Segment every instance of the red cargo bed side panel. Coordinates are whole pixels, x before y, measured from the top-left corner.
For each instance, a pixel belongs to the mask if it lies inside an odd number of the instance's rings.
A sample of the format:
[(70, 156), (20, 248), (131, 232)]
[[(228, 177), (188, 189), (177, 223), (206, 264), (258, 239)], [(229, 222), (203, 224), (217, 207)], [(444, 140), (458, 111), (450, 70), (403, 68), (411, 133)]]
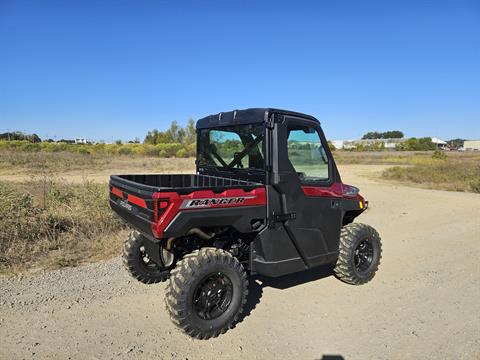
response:
[[(153, 194), (154, 206), (154, 220), (152, 224), (152, 232), (157, 238), (161, 238), (165, 229), (175, 217), (179, 211), (193, 211), (197, 209), (224, 208), (245, 206), (266, 205), (266, 195), (265, 188), (261, 187), (247, 192), (242, 189), (232, 189), (226, 190), (220, 193), (215, 193), (210, 190), (199, 190), (186, 195), (180, 195), (175, 192), (158, 192)], [(162, 202), (169, 202), (164, 212), (159, 215), (158, 203), (164, 204)]]

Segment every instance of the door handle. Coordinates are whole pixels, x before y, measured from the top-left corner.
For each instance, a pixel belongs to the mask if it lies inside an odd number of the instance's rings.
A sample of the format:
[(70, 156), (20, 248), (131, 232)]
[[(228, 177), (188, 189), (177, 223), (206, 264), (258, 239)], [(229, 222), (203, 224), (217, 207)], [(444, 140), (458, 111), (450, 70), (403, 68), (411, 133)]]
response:
[(339, 209), (340, 207), (340, 201), (338, 200), (332, 200), (331, 203), (331, 208), (334, 209)]

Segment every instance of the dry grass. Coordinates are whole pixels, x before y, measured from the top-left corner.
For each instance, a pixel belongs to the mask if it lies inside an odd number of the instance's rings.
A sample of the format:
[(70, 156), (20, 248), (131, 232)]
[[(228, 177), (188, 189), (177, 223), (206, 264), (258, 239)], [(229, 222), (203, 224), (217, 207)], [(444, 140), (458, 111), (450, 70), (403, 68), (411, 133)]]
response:
[(194, 171), (194, 160), (186, 158), (165, 158), (138, 156), (86, 154), (63, 152), (52, 153), (44, 152), (36, 152), (32, 153), (3, 150), (0, 154), (0, 226), (0, 273), (25, 272), (33, 269), (54, 268), (65, 266), (74, 266), (82, 262), (109, 258), (118, 254), (128, 231), (124, 223), (117, 218), (109, 207), (107, 182), (110, 174), (153, 172), (159, 173), (190, 172)]
[(57, 153), (31, 153), (0, 151), (0, 180), (11, 182), (24, 182), (36, 175), (47, 177), (53, 175), (61, 177), (71, 182), (82, 183), (87, 179), (98, 183), (107, 183), (111, 174), (138, 173), (187, 173), (195, 171), (194, 158), (160, 158), (137, 156), (123, 156), (89, 155), (63, 152)]
[(72, 266), (88, 260), (108, 257), (118, 253), (122, 232), (125, 232), (125, 225), (111, 213), (108, 203), (108, 190), (106, 184), (96, 184), (89, 182), (74, 185), (50, 178), (40, 178), (21, 184), (15, 184), (0, 182), (0, 229), (0, 272), (4, 273), (20, 271), (39, 267), (46, 268)]
[[(336, 162), (339, 164), (374, 164), (397, 165), (418, 165), (431, 164), (435, 163), (435, 159), (433, 158), (434, 152), (430, 151), (390, 151), (368, 152), (335, 151), (333, 154)], [(455, 163), (460, 162), (480, 161), (480, 153), (474, 152), (449, 152), (447, 151), (442, 153), (444, 153), (447, 159)]]
[(123, 156), (115, 155), (83, 154), (66, 152), (50, 153), (39, 152), (35, 153), (19, 152), (0, 150), (0, 174), (13, 173), (11, 172), (31, 174), (41, 172), (50, 172), (60, 174), (67, 172), (83, 170), (94, 171), (100, 171), (112, 169), (141, 170), (147, 168), (156, 168), (175, 171), (185, 169), (186, 166), (190, 167), (194, 167), (194, 160), (191, 158), (163, 158), (143, 156), (127, 155)]
[(408, 166), (396, 166), (386, 169), (382, 175), (383, 179), (398, 181), (423, 187), (433, 189), (440, 189), (444, 190), (480, 193), (480, 160), (471, 160), (457, 161), (450, 159), (446, 160), (438, 160), (427, 163)]
[(382, 178), (425, 188), (467, 192), (480, 192), (480, 153), (476, 152), (444, 152), (440, 151), (408, 152), (387, 151), (377, 152), (355, 152), (337, 151), (333, 154), (338, 164), (374, 164), (397, 165), (389, 168), (383, 172)]

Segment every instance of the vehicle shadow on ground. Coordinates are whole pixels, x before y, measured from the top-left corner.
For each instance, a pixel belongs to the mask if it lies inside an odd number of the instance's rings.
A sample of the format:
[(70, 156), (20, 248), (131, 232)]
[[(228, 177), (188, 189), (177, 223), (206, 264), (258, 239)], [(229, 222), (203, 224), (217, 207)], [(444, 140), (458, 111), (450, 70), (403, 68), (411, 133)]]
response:
[(272, 287), (278, 289), (285, 289), (306, 283), (319, 280), (329, 276), (333, 275), (333, 268), (330, 264), (329, 266), (322, 266), (311, 269), (304, 271), (276, 278), (271, 278), (258, 276), (257, 279), (262, 282), (262, 287)]
[(333, 270), (332, 266), (325, 266), (323, 267), (319, 267), (304, 271), (276, 278), (270, 278), (262, 276), (252, 276), (249, 280), (249, 291), (246, 304), (244, 306), (244, 310), (238, 321), (242, 321), (253, 312), (260, 300), (263, 294), (263, 287), (271, 287), (284, 290), (285, 289), (306, 283), (319, 280), (333, 275)]

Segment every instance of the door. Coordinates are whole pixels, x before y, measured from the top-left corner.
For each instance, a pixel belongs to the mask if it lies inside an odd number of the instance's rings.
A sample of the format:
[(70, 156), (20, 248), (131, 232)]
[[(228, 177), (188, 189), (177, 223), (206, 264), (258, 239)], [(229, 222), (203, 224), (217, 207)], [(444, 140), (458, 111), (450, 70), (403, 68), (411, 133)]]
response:
[(282, 213), (276, 217), (284, 222), (284, 227), (307, 267), (311, 267), (335, 261), (338, 255), (338, 249), (342, 214), (340, 207), (342, 193), (338, 191), (340, 179), (334, 162), (323, 133), (318, 122), (296, 117), (284, 116), (283, 121), (275, 123), (274, 138), (277, 142), (276, 150), (271, 153), (276, 158), (273, 162), (275, 167), (274, 171), (278, 173), (273, 186), (280, 195), (282, 205)]

